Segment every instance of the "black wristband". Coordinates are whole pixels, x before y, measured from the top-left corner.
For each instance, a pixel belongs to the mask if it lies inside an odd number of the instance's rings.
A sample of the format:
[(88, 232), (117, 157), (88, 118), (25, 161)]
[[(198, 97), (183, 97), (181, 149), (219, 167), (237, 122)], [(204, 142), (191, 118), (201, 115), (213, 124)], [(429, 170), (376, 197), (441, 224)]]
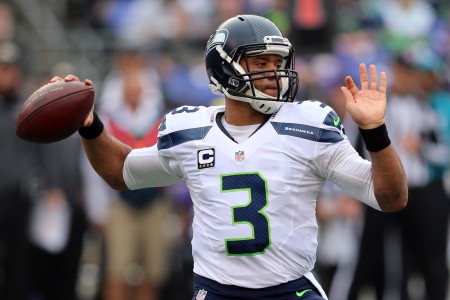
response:
[(365, 129), (359, 128), (360, 134), (365, 144), (366, 149), (370, 152), (377, 152), (383, 150), (391, 144), (391, 141), (388, 135), (387, 129), (385, 124), (380, 126), (372, 129)]
[(78, 129), (78, 132), (83, 138), (88, 139), (94, 139), (98, 137), (103, 131), (104, 127), (104, 125), (96, 113), (95, 111), (94, 114), (94, 119), (91, 125), (87, 127), (82, 127)]

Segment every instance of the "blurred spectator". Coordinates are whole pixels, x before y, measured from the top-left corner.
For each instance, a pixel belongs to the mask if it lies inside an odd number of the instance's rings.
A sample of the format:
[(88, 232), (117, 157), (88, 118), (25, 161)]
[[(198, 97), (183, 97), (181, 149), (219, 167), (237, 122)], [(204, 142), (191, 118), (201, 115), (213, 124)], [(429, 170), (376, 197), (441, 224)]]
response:
[(358, 67), (360, 62), (377, 65), (382, 70), (388, 70), (390, 57), (390, 53), (386, 51), (380, 42), (378, 34), (375, 30), (367, 29), (360, 29), (339, 34), (335, 37), (333, 45), (333, 51), (341, 66), (341, 72), (345, 72), (345, 75), (355, 76), (359, 76), (359, 71)]
[[(212, 94), (208, 86), (209, 82), (205, 70), (204, 60), (202, 55), (194, 54), (186, 64), (182, 64), (175, 66), (173, 64), (171, 69), (165, 71), (163, 83), (164, 92), (168, 106), (171, 107), (177, 107), (183, 105), (208, 105), (216, 96)], [(187, 92), (177, 87), (189, 86), (191, 91)]]
[(179, 12), (184, 18), (183, 23), (180, 24), (180, 31), (176, 39), (181, 38), (182, 41), (189, 44), (198, 44), (203, 50), (205, 40), (209, 37), (210, 31), (208, 30), (213, 22), (213, 15), (216, 1), (206, 0), (193, 0), (189, 1), (181, 0), (172, 0), (166, 2), (170, 3), (172, 1)]
[(292, 2), (291, 11), (292, 22), (290, 39), (298, 53), (309, 54), (331, 51), (332, 45), (332, 40), (334, 32), (334, 18), (333, 14), (335, 6), (335, 1), (329, 0), (299, 0)]
[(215, 23), (211, 26), (213, 27), (217, 27), (222, 22), (233, 16), (240, 14), (244, 14), (246, 11), (246, 0), (242, 0), (226, 1), (215, 0), (215, 12), (214, 17)]
[(248, 0), (248, 10), (252, 13), (264, 16), (274, 22), (281, 30), (286, 35), (290, 35), (291, 25), (290, 14), (290, 4), (288, 0), (274, 0), (270, 1), (266, 0)]
[(372, 295), (372, 299), (381, 300), (396, 299), (400, 299), (400, 291), (401, 272), (399, 236), (397, 225), (392, 219), (392, 215), (385, 215), (365, 209), (363, 216), (363, 221), (358, 235), (357, 258), (352, 265), (348, 265), (347, 272), (340, 280), (335, 279), (336, 282), (344, 282), (345, 286), (336, 284), (337, 291), (340, 291), (334, 299), (351, 300), (358, 300), (366, 294)]
[(379, 3), (379, 12), (382, 24), (383, 39), (383, 43), (391, 52), (400, 53), (408, 49), (413, 43), (426, 39), (437, 18), (436, 12), (433, 8), (430, 3), (424, 0), (384, 0)]
[(56, 143), (37, 145), (37, 166), (36, 173), (40, 182), (39, 191), (35, 196), (35, 201), (30, 218), (30, 236), (32, 244), (31, 259), (31, 299), (48, 300), (73, 300), (78, 299), (76, 289), (81, 254), (83, 247), (83, 239), (87, 224), (82, 198), (82, 190), (79, 165), (80, 161), (81, 144), (79, 137), (75, 135)]
[(430, 170), (431, 165), (448, 165), (449, 150), (442, 139), (437, 122), (437, 116), (430, 103), (429, 95), (422, 92), (423, 78), (420, 74), (418, 60), (408, 53), (398, 57), (394, 72), (400, 68), (406, 69), (403, 74), (403, 80), (398, 79), (400, 75), (398, 71), (394, 73), (394, 83), (388, 103), (388, 111), (386, 122), (394, 145), (403, 162), (408, 179), (409, 191), (409, 199), (408, 206), (402, 211), (394, 214), (400, 225), (402, 240), (402, 260), (403, 266), (402, 299), (409, 299), (411, 291), (408, 289), (411, 278), (417, 276), (422, 279), (425, 285), (424, 299), (446, 299), (448, 280), (448, 271), (446, 255), (448, 226), (449, 202), (443, 186), (441, 176), (434, 177)]
[[(444, 184), (448, 179), (448, 172), (450, 165), (450, 92), (444, 89), (443, 73), (446, 62), (430, 48), (426, 44), (410, 49), (412, 62), (416, 71), (419, 92), (423, 102), (428, 102), (434, 113), (435, 123), (434, 130), (422, 136), (422, 141), (430, 140), (441, 147), (429, 147), (426, 143), (422, 145), (429, 172), (429, 182), (425, 189), (427, 202), (413, 203), (409, 209), (405, 211), (403, 218), (406, 219), (404, 227), (404, 234), (411, 234), (411, 224), (420, 231), (417, 235), (410, 236), (404, 248), (408, 251), (410, 267), (406, 270), (410, 276), (416, 272), (421, 276), (425, 283), (427, 299), (444, 299), (447, 295), (449, 274), (446, 254), (450, 205), (449, 190), (445, 188)], [(418, 242), (417, 238), (420, 234), (429, 238)], [(426, 247), (422, 242), (427, 243)]]
[[(432, 51), (437, 55), (443, 60), (448, 59), (450, 56), (450, 13), (447, 19), (440, 18), (437, 21), (428, 33), (427, 35), (427, 39), (422, 42), (427, 44), (431, 51)], [(440, 67), (442, 73), (444, 73), (446, 68), (448, 69), (448, 63), (447, 66), (444, 65)]]
[(122, 0), (101, 2), (95, 6), (98, 12), (96, 14), (116, 36), (121, 42), (134, 46), (158, 46), (167, 42), (174, 43), (182, 41), (186, 43), (194, 41), (203, 41), (209, 36), (208, 23), (212, 23), (213, 5), (214, 1), (194, 0), (189, 2), (173, 0), (169, 1), (163, 0), (155, 0), (151, 1), (141, 0), (128, 1)]
[[(159, 293), (168, 273), (169, 241), (167, 236), (166, 221), (170, 212), (170, 204), (167, 200), (163, 189), (157, 188), (118, 192), (109, 188), (93, 170), (86, 160), (84, 166), (86, 193), (91, 221), (98, 230), (104, 231), (106, 249), (104, 299), (111, 300), (139, 299), (154, 300), (159, 299)], [(117, 54), (114, 67), (105, 79), (100, 95), (98, 110), (108, 130), (117, 138), (134, 148), (150, 146), (156, 142), (158, 124), (165, 110), (163, 97), (158, 76), (149, 64), (148, 57), (136, 49), (124, 49)]]
[(18, 109), (24, 101), (23, 93), (26, 81), (23, 71), (24, 56), (17, 44), (8, 41), (0, 43), (0, 65), (1, 125), (3, 168), (8, 171), (8, 176), (2, 176), (0, 194), (2, 206), (0, 220), (0, 234), (2, 253), (1, 267), (4, 274), (0, 283), (1, 299), (27, 299), (31, 297), (50, 300), (54, 299), (67, 300), (75, 299), (75, 288), (85, 222), (80, 197), (80, 180), (78, 171), (80, 147), (79, 139), (74, 137), (58, 143), (43, 145), (21, 142), (15, 135), (15, 123), (18, 113)]
[(14, 38), (15, 28), (15, 22), (13, 14), (11, 8), (8, 4), (4, 3), (0, 3), (0, 41), (10, 40)]
[(378, 2), (367, 0), (337, 0), (334, 13), (335, 34), (371, 29), (376, 30), (380, 25), (380, 19), (378, 13)]
[[(434, 178), (430, 172), (430, 166), (448, 166), (448, 149), (442, 141), (437, 124), (437, 117), (422, 89), (424, 78), (419, 75), (417, 62), (409, 55), (401, 54), (393, 61), (392, 70), (393, 81), (389, 91), (386, 123), (390, 133), (391, 139), (403, 162), (409, 185), (409, 200), (407, 208), (400, 212), (383, 216), (366, 210), (357, 268), (347, 299), (356, 299), (365, 288), (371, 287), (375, 294), (376, 299), (428, 299), (446, 299), (446, 295), (448, 275), (446, 259), (449, 202), (444, 191), (441, 178)], [(414, 290), (410, 287), (417, 288), (418, 284), (412, 284), (413, 279), (418, 277), (424, 282), (425, 290)]]
[(28, 269), (30, 246), (28, 236), (29, 215), (32, 203), (32, 198), (37, 180), (34, 174), (34, 166), (35, 160), (32, 145), (21, 140), (15, 135), (15, 125), (20, 107), (25, 99), (21, 90), (26, 80), (22, 65), (24, 58), (21, 50), (17, 44), (11, 41), (2, 41), (0, 45), (0, 161), (3, 173), (0, 179), (0, 299), (11, 300), (23, 300), (27, 299), (29, 288), (29, 267)]
[[(419, 92), (423, 97), (429, 101), (437, 116), (438, 136), (446, 146), (450, 150), (450, 93), (447, 78), (445, 78), (446, 66), (445, 58), (436, 53), (428, 44), (421, 44), (411, 48), (409, 52), (414, 65), (417, 71)], [(436, 153), (435, 157), (440, 157), (441, 159), (437, 160), (437, 164), (431, 163), (431, 178), (441, 178), (447, 170), (449, 166), (450, 160), (447, 155), (449, 153), (445, 150), (443, 154)]]

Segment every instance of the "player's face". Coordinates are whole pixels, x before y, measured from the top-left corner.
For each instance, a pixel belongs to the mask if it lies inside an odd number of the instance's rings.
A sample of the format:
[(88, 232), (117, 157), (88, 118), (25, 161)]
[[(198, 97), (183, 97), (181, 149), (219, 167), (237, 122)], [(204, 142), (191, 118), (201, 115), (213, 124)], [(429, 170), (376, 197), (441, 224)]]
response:
[(240, 63), (246, 72), (259, 72), (266, 71), (268, 72), (252, 75), (253, 79), (260, 77), (262, 78), (253, 81), (255, 88), (264, 93), (270, 96), (277, 97), (278, 95), (278, 85), (281, 91), (281, 81), (280, 79), (277, 86), (277, 84), (274, 71), (281, 68), (283, 64), (283, 60), (281, 56), (273, 54), (267, 54), (263, 55), (251, 56), (247, 59), (248, 63), (248, 67), (243, 57), (240, 62)]

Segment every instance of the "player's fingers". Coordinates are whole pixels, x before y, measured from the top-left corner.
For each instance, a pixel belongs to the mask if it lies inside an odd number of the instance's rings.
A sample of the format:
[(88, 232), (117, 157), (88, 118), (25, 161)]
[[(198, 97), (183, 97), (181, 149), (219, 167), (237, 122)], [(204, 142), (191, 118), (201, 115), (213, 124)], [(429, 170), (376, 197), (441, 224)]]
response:
[(346, 87), (342, 86), (344, 87), (341, 87), (341, 91), (342, 91), (347, 102), (353, 100), (354, 102), (354, 98), (351, 91)]
[(373, 90), (378, 90), (378, 79), (376, 67), (376, 66), (372, 64), (369, 66), (370, 78), (370, 83), (369, 88)]
[(85, 84), (91, 86), (93, 86), (93, 84), (92, 80), (88, 79), (85, 79)]
[(91, 125), (93, 121), (94, 117), (93, 113), (94, 111), (94, 104), (91, 109), (91, 110), (86, 118), (83, 122), (82, 125), (83, 127), (87, 127)]
[(64, 79), (60, 78), (62, 77), (57, 76), (53, 77), (50, 81), (52, 83), (56, 82), (57, 81), (61, 81)]
[(352, 95), (356, 95), (359, 91), (358, 87), (356, 85), (353, 80), (351, 76), (347, 76), (345, 79), (346, 88), (350, 91)]
[(80, 81), (80, 79), (76, 76), (72, 74), (68, 74), (70, 75), (65, 76), (64, 80), (67, 81)]
[(367, 89), (369, 88), (369, 84), (367, 71), (366, 66), (364, 63), (361, 63), (359, 66), (360, 77), (361, 83), (361, 88), (362, 90)]
[(387, 76), (385, 72), (381, 72), (380, 75), (380, 84), (379, 91), (385, 95), (386, 95), (387, 87)]

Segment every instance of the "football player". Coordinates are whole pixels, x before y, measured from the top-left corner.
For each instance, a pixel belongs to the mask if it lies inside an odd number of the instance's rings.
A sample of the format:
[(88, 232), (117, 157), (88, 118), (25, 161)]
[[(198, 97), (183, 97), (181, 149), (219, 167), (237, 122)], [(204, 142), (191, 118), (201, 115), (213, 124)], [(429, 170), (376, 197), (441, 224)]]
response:
[[(349, 75), (342, 90), (347, 100), (347, 110), (359, 127), (362, 137), (371, 156), (371, 162), (360, 157), (348, 141), (338, 115), (330, 107), (319, 101), (295, 101), (299, 79), (294, 67), (294, 48), (275, 24), (263, 17), (252, 15), (239, 15), (224, 22), (211, 36), (207, 44), (205, 55), (206, 68), (212, 92), (224, 95), (226, 105), (206, 107), (182, 106), (168, 113), (160, 125), (157, 144), (149, 148), (133, 149), (113, 138), (103, 127), (101, 120), (92, 112), (79, 131), (87, 154), (93, 167), (114, 189), (136, 189), (169, 185), (184, 179), (190, 191), (194, 209), (192, 248), (193, 253), (195, 294), (192, 299), (220, 300), (241, 299), (328, 299), (323, 290), (312, 274), (316, 255), (318, 227), (315, 212), (317, 195), (326, 181), (332, 181), (349, 195), (378, 210), (390, 212), (404, 208), (407, 202), (407, 185), (402, 165), (390, 141), (384, 122), (386, 107), (386, 74), (381, 71), (379, 80), (375, 65), (369, 65), (369, 75), (364, 64), (360, 65), (360, 89)], [(79, 80), (75, 75), (69, 75), (63, 79), (55, 76), (52, 80)]]

